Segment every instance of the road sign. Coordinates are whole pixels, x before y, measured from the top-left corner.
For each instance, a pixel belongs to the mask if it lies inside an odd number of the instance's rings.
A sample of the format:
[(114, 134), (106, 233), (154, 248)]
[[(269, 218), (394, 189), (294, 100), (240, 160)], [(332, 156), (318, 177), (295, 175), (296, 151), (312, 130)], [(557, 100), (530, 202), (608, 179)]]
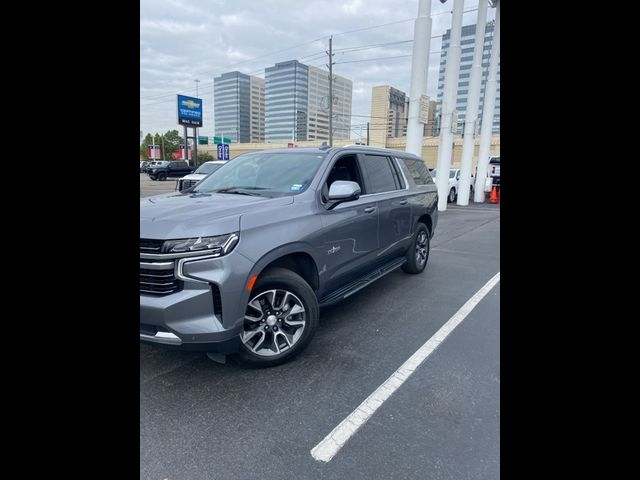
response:
[(201, 144), (208, 145), (208, 140), (210, 139), (206, 136), (199, 136), (198, 139), (198, 144)]
[[(212, 143), (219, 144), (223, 143), (223, 141), (221, 137), (219, 136), (210, 137), (212, 138)], [(224, 137), (224, 143), (232, 143), (232, 139), (228, 137)]]
[(429, 97), (425, 95), (421, 95), (420, 99), (419, 120), (420, 123), (427, 124), (429, 121)]
[(229, 160), (229, 144), (224, 143), (226, 144), (217, 144), (217, 159), (220, 160)]

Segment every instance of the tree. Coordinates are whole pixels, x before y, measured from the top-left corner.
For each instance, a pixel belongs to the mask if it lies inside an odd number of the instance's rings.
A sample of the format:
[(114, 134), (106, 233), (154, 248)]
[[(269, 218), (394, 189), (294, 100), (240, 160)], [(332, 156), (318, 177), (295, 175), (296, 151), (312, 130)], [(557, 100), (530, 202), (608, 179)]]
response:
[(171, 130), (162, 135), (157, 133), (153, 134), (149, 133), (145, 136), (140, 147), (140, 156), (146, 160), (149, 160), (148, 153), (148, 146), (155, 144), (162, 146), (164, 142), (164, 151), (161, 156), (162, 159), (171, 160), (171, 154), (179, 151), (179, 146), (184, 143), (183, 138), (179, 135), (177, 130)]
[(140, 147), (140, 155), (144, 160), (148, 160), (149, 159), (148, 152), (148, 146), (154, 144), (152, 135), (149, 132), (144, 138)]
[(166, 132), (163, 136), (164, 138), (164, 146), (166, 153), (166, 159), (171, 159), (171, 154), (179, 152), (179, 146), (184, 143), (184, 139), (179, 135), (178, 130), (174, 129)]
[(210, 154), (206, 152), (198, 152), (197, 157), (197, 162), (198, 166), (206, 162), (215, 160), (214, 159), (214, 157)]

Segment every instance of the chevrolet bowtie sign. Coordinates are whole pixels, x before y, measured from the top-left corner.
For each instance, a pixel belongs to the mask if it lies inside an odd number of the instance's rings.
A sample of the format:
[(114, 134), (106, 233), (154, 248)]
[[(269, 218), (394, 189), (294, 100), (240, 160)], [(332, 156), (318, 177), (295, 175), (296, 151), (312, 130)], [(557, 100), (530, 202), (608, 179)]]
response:
[(190, 127), (202, 127), (202, 100), (198, 98), (185, 96), (181, 95), (177, 95), (177, 106), (178, 124)]

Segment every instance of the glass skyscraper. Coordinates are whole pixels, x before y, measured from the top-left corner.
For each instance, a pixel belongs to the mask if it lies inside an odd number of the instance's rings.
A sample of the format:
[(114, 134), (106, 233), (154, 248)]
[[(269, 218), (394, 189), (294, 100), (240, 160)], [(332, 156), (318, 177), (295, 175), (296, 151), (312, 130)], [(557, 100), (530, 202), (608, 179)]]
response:
[[(466, 115), (467, 103), (471, 69), (473, 64), (473, 53), (474, 49), (476, 25), (462, 26), (460, 68), (458, 84), (456, 108), (458, 112), (459, 132), (461, 131)], [(481, 88), (478, 117), (480, 122), (482, 120), (485, 88), (487, 80), (490, 56), (493, 38), (493, 22), (488, 22), (486, 26), (482, 62), (482, 73)], [(437, 97), (438, 113), (441, 112), (443, 96), (446, 64), (451, 32), (450, 29), (443, 35)], [(492, 130), (493, 133), (498, 133), (500, 129), (500, 66), (498, 62), (497, 77), (497, 88)]]
[(216, 135), (223, 135), (230, 138), (235, 142), (259, 142), (264, 140), (264, 79), (235, 71), (226, 73), (214, 78), (214, 110)]
[(296, 60), (278, 63), (265, 69), (265, 141), (307, 141), (308, 85), (308, 67)]

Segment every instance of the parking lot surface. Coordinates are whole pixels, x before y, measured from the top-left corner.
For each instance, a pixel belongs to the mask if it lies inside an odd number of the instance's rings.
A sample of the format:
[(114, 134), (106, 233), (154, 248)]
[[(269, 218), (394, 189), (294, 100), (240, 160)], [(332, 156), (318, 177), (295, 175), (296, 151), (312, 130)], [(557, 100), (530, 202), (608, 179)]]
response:
[[(260, 370), (243, 369), (230, 362), (224, 365), (212, 362), (204, 354), (169, 351), (146, 345), (140, 345), (140, 479), (280, 479), (285, 478), (374, 479), (499, 479), (500, 362), (499, 347), (499, 282), (440, 346), (352, 437), (329, 463), (318, 462), (309, 451), (376, 389), (466, 303), (500, 268), (500, 214), (498, 205), (471, 205), (467, 207), (450, 206), (446, 212), (441, 212), (426, 272), (409, 276), (398, 269), (339, 304), (321, 311), (320, 327), (308, 348), (292, 362), (278, 367)], [(144, 186), (141, 178), (141, 196), (173, 190), (174, 182), (150, 182)]]
[(144, 197), (174, 191), (176, 186), (176, 179), (168, 179), (164, 181), (157, 181), (151, 180), (147, 174), (140, 173), (140, 198)]

